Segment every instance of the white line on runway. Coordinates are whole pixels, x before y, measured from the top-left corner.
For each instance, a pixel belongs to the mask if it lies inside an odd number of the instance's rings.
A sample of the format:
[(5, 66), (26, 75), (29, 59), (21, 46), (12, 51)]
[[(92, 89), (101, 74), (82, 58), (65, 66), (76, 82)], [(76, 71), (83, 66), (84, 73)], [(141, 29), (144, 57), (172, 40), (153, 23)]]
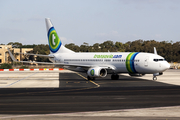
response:
[(24, 80), (25, 79), (38, 73), (40, 72), (35, 72), (37, 73), (34, 73), (28, 76), (14, 82), (5, 86), (1, 87), (0, 88), (2, 88), (10, 86), (19, 82), (20, 81)]

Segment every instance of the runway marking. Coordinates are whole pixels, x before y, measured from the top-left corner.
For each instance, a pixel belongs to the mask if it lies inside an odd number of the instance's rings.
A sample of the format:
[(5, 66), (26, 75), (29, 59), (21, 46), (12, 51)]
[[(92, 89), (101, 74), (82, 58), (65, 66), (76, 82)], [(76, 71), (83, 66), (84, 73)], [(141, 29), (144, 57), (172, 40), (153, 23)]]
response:
[[(96, 85), (97, 87), (97, 88), (101, 86), (93, 81), (89, 80), (90, 82)], [(78, 73), (75, 73), (86, 80), (88, 80), (87, 78)]]
[(10, 86), (19, 82), (25, 79), (38, 73), (40, 72), (35, 72), (37, 73), (34, 73), (28, 76), (14, 82), (5, 86), (1, 87), (0, 88), (2, 88)]

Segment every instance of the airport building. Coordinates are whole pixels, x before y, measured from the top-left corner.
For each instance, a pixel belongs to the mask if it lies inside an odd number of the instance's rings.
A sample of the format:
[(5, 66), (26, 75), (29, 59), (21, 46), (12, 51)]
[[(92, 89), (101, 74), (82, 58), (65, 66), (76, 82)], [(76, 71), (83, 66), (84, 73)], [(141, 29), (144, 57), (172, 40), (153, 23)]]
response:
[(22, 54), (18, 54), (21, 53), (26, 53), (33, 50), (33, 48), (13, 48), (12, 45), (0, 45), (0, 64), (5, 63), (11, 63), (12, 61), (9, 55), (9, 53), (7, 48), (9, 48), (12, 52), (13, 53), (15, 58), (19, 61), (24, 60), (26, 56)]

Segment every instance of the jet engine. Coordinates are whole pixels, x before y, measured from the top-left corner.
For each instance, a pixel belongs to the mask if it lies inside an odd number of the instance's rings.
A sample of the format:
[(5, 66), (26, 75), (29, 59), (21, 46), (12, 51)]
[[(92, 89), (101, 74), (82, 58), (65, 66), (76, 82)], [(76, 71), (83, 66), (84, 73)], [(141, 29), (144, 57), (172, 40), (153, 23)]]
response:
[(95, 68), (91, 68), (87, 71), (87, 75), (90, 77), (95, 77), (93, 78), (98, 77), (106, 77), (107, 74), (107, 70), (105, 68), (99, 67), (93, 67)]

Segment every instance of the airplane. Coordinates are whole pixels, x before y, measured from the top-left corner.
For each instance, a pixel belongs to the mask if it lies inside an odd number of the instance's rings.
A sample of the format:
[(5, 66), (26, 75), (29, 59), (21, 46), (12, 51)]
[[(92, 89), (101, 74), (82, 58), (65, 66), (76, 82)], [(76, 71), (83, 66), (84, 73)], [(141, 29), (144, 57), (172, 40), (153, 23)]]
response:
[(29, 54), (30, 55), (35, 55), (49, 58), (49, 60), (53, 63), (47, 62), (43, 62), (21, 61), (17, 61), (14, 57), (9, 49), (8, 50), (11, 57), (13, 61), (18, 62), (29, 63), (48, 64), (52, 64), (62, 66), (67, 69), (68, 69), (80, 72), (86, 72), (87, 74), (87, 79), (90, 80), (95, 80), (95, 78), (103, 78), (107, 76), (107, 74), (111, 74), (111, 79), (114, 80), (120, 79), (118, 74), (123, 73), (127, 73), (131, 76), (143, 76), (146, 74), (153, 74), (153, 80), (157, 80), (157, 76), (162, 75), (164, 71), (165, 71), (170, 68), (170, 64), (161, 56), (157, 54), (156, 48), (154, 47), (154, 53), (134, 52), (81, 52), (75, 52), (65, 47), (59, 37), (50, 19), (49, 18), (45, 18), (45, 22), (46, 24), (48, 41), (49, 45), (50, 53), (49, 55)]

